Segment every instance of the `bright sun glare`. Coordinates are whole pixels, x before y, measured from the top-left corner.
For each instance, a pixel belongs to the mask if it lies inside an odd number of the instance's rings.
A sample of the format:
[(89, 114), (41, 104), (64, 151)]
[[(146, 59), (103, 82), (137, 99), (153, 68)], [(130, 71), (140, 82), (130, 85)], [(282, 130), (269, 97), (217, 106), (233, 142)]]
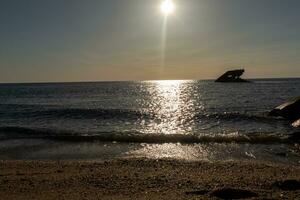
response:
[(174, 12), (175, 8), (175, 5), (173, 1), (171, 0), (164, 0), (161, 5), (161, 10), (163, 14), (168, 15)]

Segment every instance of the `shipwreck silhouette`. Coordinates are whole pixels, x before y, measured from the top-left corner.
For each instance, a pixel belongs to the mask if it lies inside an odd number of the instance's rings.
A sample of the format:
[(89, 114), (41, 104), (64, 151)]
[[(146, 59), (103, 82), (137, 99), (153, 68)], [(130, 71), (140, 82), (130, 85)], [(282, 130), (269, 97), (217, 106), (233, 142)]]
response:
[(250, 82), (246, 80), (245, 80), (241, 78), (240, 78), (243, 74), (246, 71), (243, 69), (237, 69), (239, 70), (234, 70), (228, 71), (218, 78), (215, 82)]

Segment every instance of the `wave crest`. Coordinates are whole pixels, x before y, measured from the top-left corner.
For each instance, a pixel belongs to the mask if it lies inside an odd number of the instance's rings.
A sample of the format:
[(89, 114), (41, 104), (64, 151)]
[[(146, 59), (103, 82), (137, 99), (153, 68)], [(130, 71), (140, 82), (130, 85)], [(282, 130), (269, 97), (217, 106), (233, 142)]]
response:
[(169, 135), (165, 134), (144, 134), (136, 132), (122, 132), (107, 132), (84, 134), (73, 132), (57, 130), (45, 129), (35, 129), (23, 127), (0, 127), (0, 137), (2, 140), (13, 139), (45, 139), (62, 141), (73, 142), (91, 142), (95, 141), (106, 142), (133, 143), (181, 143), (185, 144), (202, 143), (244, 143), (259, 144), (282, 143), (293, 143), (288, 137), (282, 137), (277, 135), (265, 134), (240, 134), (236, 133), (230, 134), (199, 135), (195, 135), (173, 134)]

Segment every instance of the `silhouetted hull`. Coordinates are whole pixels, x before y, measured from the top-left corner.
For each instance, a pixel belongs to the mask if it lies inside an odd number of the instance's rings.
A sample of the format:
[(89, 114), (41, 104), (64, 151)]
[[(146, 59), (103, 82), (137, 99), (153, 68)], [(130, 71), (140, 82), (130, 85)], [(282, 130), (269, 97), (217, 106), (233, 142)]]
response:
[(235, 80), (217, 80), (214, 82), (227, 83), (249, 83), (250, 81), (242, 79), (237, 79)]
[(236, 70), (228, 71), (218, 78), (215, 82), (220, 82), (225, 83), (229, 82), (230, 83), (241, 83), (250, 82), (239, 77), (243, 75), (244, 71), (243, 69), (239, 69), (241, 70)]

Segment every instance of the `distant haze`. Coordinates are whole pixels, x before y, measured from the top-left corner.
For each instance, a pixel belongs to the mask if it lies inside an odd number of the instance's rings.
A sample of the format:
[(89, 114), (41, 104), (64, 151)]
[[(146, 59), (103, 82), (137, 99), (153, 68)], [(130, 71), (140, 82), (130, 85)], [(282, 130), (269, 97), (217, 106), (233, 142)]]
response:
[(162, 62), (162, 38), (163, 16), (159, 8), (161, 0), (0, 0), (0, 82), (30, 82), (132, 80), (177, 79), (208, 79), (215, 78), (228, 69), (244, 67), (246, 71), (245, 77), (252, 78), (271, 77), (300, 77), (300, 11), (300, 0), (173, 0), (176, 5), (176, 11), (168, 18), (165, 57), (166, 61)]

